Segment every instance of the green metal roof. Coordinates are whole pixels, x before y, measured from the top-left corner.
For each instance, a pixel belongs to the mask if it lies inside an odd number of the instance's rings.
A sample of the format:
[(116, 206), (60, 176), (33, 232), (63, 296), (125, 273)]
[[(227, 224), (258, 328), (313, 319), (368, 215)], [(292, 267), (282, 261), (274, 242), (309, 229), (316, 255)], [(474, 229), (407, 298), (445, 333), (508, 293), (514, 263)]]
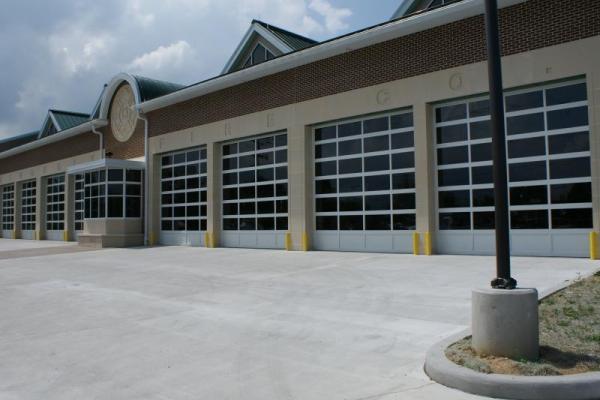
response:
[(60, 126), (60, 130), (66, 130), (82, 124), (90, 120), (90, 114), (74, 112), (59, 110), (50, 110), (59, 126)]
[(39, 131), (32, 131), (34, 132), (30, 132), (13, 136), (2, 139), (0, 139), (0, 144), (2, 144), (14, 141), (21, 140), (25, 142), (30, 141), (32, 141), (36, 139), (39, 133)]
[(183, 88), (185, 85), (162, 81), (140, 76), (134, 76), (135, 79), (138, 85), (141, 101), (142, 102), (150, 100), (173, 92)]
[(294, 50), (299, 50), (313, 45), (319, 43), (314, 40), (294, 33), (272, 25), (258, 20), (252, 21), (259, 24), (272, 33), (290, 47)]

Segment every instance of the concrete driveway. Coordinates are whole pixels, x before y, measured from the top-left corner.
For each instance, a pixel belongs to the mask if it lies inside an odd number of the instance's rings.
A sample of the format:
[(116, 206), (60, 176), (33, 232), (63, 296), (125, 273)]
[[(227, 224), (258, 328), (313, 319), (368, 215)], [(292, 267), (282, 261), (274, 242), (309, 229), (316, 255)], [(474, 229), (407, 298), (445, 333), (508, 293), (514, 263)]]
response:
[[(493, 274), (494, 260), (488, 257), (415, 256), (319, 252), (302, 253), (277, 251), (164, 247), (148, 249), (115, 249), (0, 260), (0, 400), (25, 399), (211, 399), (275, 400), (344, 399), (473, 399), (477, 398), (432, 383), (421, 371), (425, 353), (435, 341), (468, 327), (470, 310), (470, 288), (487, 285)], [(595, 262), (577, 259), (514, 258), (515, 275), (522, 287), (535, 286), (543, 291), (598, 268)], [(10, 241), (2, 241), (0, 248), (10, 247)]]

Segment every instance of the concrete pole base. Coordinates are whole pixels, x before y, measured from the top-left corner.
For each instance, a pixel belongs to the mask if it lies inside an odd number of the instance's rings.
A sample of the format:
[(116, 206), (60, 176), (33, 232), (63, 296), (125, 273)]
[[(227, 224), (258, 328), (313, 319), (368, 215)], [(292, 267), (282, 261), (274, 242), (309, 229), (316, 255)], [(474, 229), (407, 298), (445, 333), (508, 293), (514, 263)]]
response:
[(512, 290), (490, 289), (475, 289), (472, 293), (472, 345), (474, 350), (480, 354), (511, 358), (516, 360), (523, 359), (532, 361), (539, 359), (539, 328), (538, 305), (538, 293), (536, 289), (516, 289)]

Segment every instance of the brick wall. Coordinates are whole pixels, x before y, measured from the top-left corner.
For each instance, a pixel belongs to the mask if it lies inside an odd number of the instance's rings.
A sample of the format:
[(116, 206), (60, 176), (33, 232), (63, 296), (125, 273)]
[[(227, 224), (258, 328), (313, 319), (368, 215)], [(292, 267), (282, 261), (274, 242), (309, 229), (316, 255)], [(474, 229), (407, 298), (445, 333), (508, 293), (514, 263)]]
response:
[(60, 160), (76, 156), (82, 154), (98, 150), (99, 146), (99, 141), (98, 136), (90, 132), (88, 132), (57, 142), (51, 144), (2, 159), (0, 159), (0, 174), (6, 173), (42, 164)]
[[(150, 126), (150, 137), (242, 115), (356, 89), (473, 63), (484, 61), (486, 56), (483, 16), (477, 16), (319, 61), (212, 93), (149, 113)], [(567, 1), (563, 0), (530, 0), (524, 3), (503, 9), (500, 14), (503, 55), (510, 55), (593, 36), (600, 34), (600, 0)]]
[(111, 158), (120, 159), (130, 159), (144, 156), (144, 124), (142, 121), (138, 121), (134, 132), (131, 138), (126, 142), (120, 142), (116, 140), (112, 132), (110, 125), (100, 130), (104, 135), (105, 150), (107, 154), (112, 152)]

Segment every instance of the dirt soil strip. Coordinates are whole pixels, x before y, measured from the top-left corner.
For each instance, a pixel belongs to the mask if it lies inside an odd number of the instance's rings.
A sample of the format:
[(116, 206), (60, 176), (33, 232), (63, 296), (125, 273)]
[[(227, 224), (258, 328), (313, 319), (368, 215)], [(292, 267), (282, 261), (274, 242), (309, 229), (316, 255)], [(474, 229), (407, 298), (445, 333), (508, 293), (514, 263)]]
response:
[(53, 255), (75, 253), (100, 250), (95, 248), (75, 245), (67, 245), (67, 246), (40, 248), (16, 250), (4, 251), (0, 251), (0, 260), (7, 259), (12, 259), (29, 257), (33, 257)]

